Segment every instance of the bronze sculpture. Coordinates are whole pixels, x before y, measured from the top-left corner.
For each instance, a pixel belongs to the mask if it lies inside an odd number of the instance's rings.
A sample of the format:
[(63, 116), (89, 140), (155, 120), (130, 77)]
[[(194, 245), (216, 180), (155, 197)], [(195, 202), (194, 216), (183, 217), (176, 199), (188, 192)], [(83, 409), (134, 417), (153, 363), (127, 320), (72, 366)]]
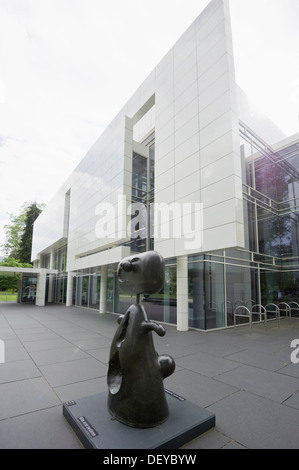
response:
[(164, 282), (164, 261), (161, 255), (154, 251), (144, 253), (127, 257), (118, 264), (118, 279), (121, 289), (126, 293), (136, 294), (136, 303), (130, 306), (126, 313), (118, 318), (119, 327), (116, 332), (111, 345), (107, 378), (108, 388), (108, 409), (111, 415), (119, 421), (130, 426), (138, 428), (148, 428), (156, 426), (162, 423), (167, 419), (169, 412), (163, 384), (163, 380), (174, 372), (175, 363), (172, 357), (168, 355), (158, 355), (154, 347), (152, 331), (156, 332), (159, 336), (164, 336), (166, 332), (163, 326), (149, 319), (146, 311), (140, 302), (140, 294), (155, 294), (162, 289)]

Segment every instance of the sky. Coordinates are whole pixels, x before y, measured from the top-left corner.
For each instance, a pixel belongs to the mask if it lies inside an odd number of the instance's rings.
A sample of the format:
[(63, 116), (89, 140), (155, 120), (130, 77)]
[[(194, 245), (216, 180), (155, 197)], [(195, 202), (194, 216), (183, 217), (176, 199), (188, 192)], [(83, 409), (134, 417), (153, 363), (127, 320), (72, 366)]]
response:
[[(9, 214), (18, 214), (24, 202), (48, 203), (72, 171), (134, 92), (210, 1), (204, 0), (0, 0), (0, 246), (5, 242), (4, 224), (9, 223)], [(259, 107), (288, 135), (299, 132), (299, 0), (230, 0), (236, 74), (237, 82)]]

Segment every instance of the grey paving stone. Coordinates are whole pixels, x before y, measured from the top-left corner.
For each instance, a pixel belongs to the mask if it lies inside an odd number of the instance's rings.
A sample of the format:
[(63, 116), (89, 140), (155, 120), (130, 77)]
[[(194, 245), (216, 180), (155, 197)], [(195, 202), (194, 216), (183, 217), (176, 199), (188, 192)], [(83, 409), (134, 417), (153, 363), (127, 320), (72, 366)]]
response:
[(95, 349), (106, 348), (111, 346), (111, 339), (99, 335), (92, 338), (86, 339), (80, 338), (72, 339), (71, 342), (78, 347), (83, 350), (87, 351), (90, 349)]
[(0, 421), (0, 449), (82, 449), (82, 446), (74, 433), (70, 431), (70, 427), (62, 415), (62, 406), (60, 405), (51, 408)]
[(15, 328), (14, 330), (20, 339), (23, 339), (23, 335), (26, 335), (36, 333), (43, 333), (51, 330), (43, 326), (38, 326), (40, 327), (30, 328)]
[(200, 351), (200, 344), (202, 343), (194, 344), (179, 344), (178, 345), (176, 341), (171, 341), (171, 343), (161, 344), (157, 343), (159, 342), (154, 341), (156, 351), (160, 354), (168, 354), (172, 356), (176, 360), (180, 358), (194, 354)]
[(244, 350), (244, 345), (238, 339), (238, 342), (234, 342), (231, 338), (213, 335), (213, 337), (208, 336), (212, 339), (211, 340), (199, 345), (198, 346), (198, 351), (207, 353), (215, 355), (219, 357), (224, 357), (229, 358), (228, 356), (234, 353), (240, 352)]
[(102, 363), (93, 358), (87, 358), (78, 360), (59, 363), (42, 366), (39, 368), (52, 387), (56, 387), (64, 385), (107, 375), (107, 367)]
[(283, 404), (297, 409), (299, 410), (299, 391), (293, 394), (287, 399), (283, 402)]
[(44, 351), (56, 349), (66, 348), (71, 346), (70, 342), (62, 338), (58, 338), (58, 339), (49, 340), (29, 341), (24, 341), (23, 344), (25, 348), (28, 352), (40, 351)]
[(220, 358), (211, 354), (203, 353), (198, 353), (192, 355), (177, 359), (176, 363), (182, 367), (189, 369), (207, 376), (209, 377), (213, 377), (232, 369), (239, 368), (241, 364), (222, 358)]
[(222, 447), (222, 449), (231, 450), (244, 450), (248, 448), (244, 446), (237, 442), (233, 440), (232, 439), (229, 443)]
[(2, 340), (6, 340), (13, 339), (17, 338), (17, 337), (13, 329), (8, 326), (2, 326), (4, 327), (0, 327), (0, 339)]
[(0, 366), (0, 383), (4, 383), (16, 381), (36, 377), (40, 377), (41, 373), (34, 363), (29, 359), (27, 360), (1, 363)]
[(110, 346), (109, 348), (95, 349), (88, 349), (88, 354), (98, 360), (104, 364), (106, 364), (108, 367), (110, 352)]
[(39, 341), (52, 340), (59, 339), (59, 336), (55, 333), (51, 331), (47, 330), (49, 331), (38, 332), (32, 331), (33, 332), (28, 331), (27, 333), (23, 333), (20, 335), (18, 335), (18, 337), (21, 341), (26, 342)]
[(298, 390), (299, 380), (292, 377), (285, 376), (283, 380), (280, 374), (250, 366), (245, 365), (233, 370), (229, 371), (217, 376), (217, 380), (246, 391), (251, 392), (271, 400), (281, 403), (291, 395)]
[(198, 438), (193, 440), (181, 447), (182, 450), (189, 449), (189, 450), (200, 449), (219, 449), (224, 448), (232, 441), (228, 437), (214, 429), (202, 435)]
[(237, 362), (243, 364), (245, 364), (259, 367), (267, 370), (276, 371), (280, 369), (286, 365), (286, 362), (280, 359), (277, 355), (266, 352), (259, 350), (245, 350), (240, 352), (226, 356), (226, 358)]
[(80, 330), (74, 331), (62, 332), (61, 335), (63, 338), (69, 341), (76, 340), (96, 338), (98, 337), (98, 334), (92, 331), (89, 331), (81, 329), (82, 330), (78, 329)]
[(86, 380), (79, 382), (54, 388), (56, 393), (63, 403), (67, 401), (75, 400), (81, 398), (98, 394), (99, 393), (108, 391), (107, 380), (106, 374), (105, 376), (99, 378)]
[(290, 408), (286, 406), (244, 391), (241, 391), (207, 408), (216, 415), (216, 429), (242, 445), (251, 449), (298, 449), (299, 445), (299, 411)]
[(5, 362), (15, 361), (27, 359), (31, 359), (28, 353), (25, 349), (21, 342), (17, 339), (15, 340), (6, 340), (5, 343)]
[(299, 380), (299, 364), (294, 364), (292, 363), (280, 369), (279, 372), (284, 375), (287, 375), (293, 377), (297, 377)]
[(87, 358), (90, 356), (80, 349), (69, 345), (69, 347), (65, 348), (54, 349), (42, 351), (36, 351), (31, 352), (31, 356), (35, 363), (39, 366), (43, 365), (54, 364), (62, 362), (73, 361), (79, 359)]
[[(280, 330), (274, 323), (265, 331), (263, 325), (255, 325), (252, 337), (248, 327), (204, 333), (196, 331), (178, 332), (174, 326), (165, 325), (166, 334), (163, 338), (153, 334), (156, 349), (159, 354), (170, 354), (176, 359), (176, 372), (165, 380), (165, 387), (195, 403), (211, 410), (216, 416), (216, 429), (187, 444), (190, 449), (282, 448), (289, 448), (297, 444), (299, 402), (299, 365), (290, 364), (290, 341), (299, 337), (299, 321), (292, 320), (292, 324), (284, 321)], [(0, 307), (0, 327), (9, 337), (5, 342), (6, 361), (3, 369), (9, 382), (0, 383), (0, 448), (15, 448), (19, 443), (8, 443), (15, 439), (27, 448), (77, 448), (78, 440), (60, 412), (62, 402), (107, 391), (107, 366), (111, 342), (117, 328), (117, 315), (100, 315), (94, 311), (55, 304), (44, 307), (15, 304)], [(28, 378), (38, 373), (38, 377)]]
[(180, 336), (176, 330), (167, 330), (166, 328), (166, 332), (165, 336), (161, 337), (157, 335), (153, 334), (154, 341), (157, 346), (161, 348), (163, 345), (174, 344), (173, 340), (175, 339), (175, 345), (182, 347), (189, 347), (193, 345), (203, 344), (204, 343), (208, 343), (209, 341), (208, 335), (204, 333), (192, 331), (182, 332)]
[(0, 403), (0, 420), (9, 418), (58, 405), (60, 403), (57, 397), (43, 378), (40, 377), (31, 379), (23, 380), (2, 384), (0, 386), (0, 394), (1, 398)]
[(10, 327), (14, 329), (25, 329), (29, 330), (32, 328), (40, 327), (40, 323), (34, 320), (33, 320), (25, 315), (20, 316), (22, 317), (13, 317), (9, 316), (7, 319)]
[(220, 400), (229, 395), (238, 391), (238, 388), (225, 384), (221, 384), (213, 379), (185, 369), (177, 371), (164, 381), (165, 387), (194, 403), (204, 408)]

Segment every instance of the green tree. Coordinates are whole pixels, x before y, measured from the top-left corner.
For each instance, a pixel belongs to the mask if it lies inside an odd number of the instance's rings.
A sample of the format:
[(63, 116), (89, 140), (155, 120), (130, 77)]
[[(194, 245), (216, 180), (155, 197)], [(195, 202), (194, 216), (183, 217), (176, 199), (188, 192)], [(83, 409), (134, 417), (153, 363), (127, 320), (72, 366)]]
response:
[[(18, 275), (9, 275), (1, 274), (0, 277), (0, 291), (4, 291), (10, 289), (13, 291), (18, 288), (17, 287)], [(0, 261), (0, 266), (11, 267), (17, 267), (32, 268), (32, 265), (28, 263), (21, 263), (13, 257), (9, 257), (1, 262)]]
[(21, 240), (21, 237), (25, 226), (26, 210), (28, 203), (24, 203), (20, 210), (20, 212), (18, 215), (14, 214), (9, 214), (10, 222), (4, 226), (5, 231), (6, 241), (3, 247), (4, 253), (7, 258), (12, 258), (17, 259), (17, 255)]
[(31, 259), (32, 238), (33, 232), (33, 225), (35, 221), (40, 214), (43, 209), (35, 203), (31, 203), (28, 207), (26, 211), (25, 226), (21, 236), (18, 252), (17, 251), (18, 258), (21, 263), (30, 263)]
[(6, 241), (2, 248), (3, 248), (6, 258), (13, 258), (22, 262), (30, 263), (32, 238), (33, 223), (45, 206), (45, 204), (29, 203), (25, 202), (21, 208), (19, 214), (10, 214), (10, 223), (4, 226), (6, 238)]

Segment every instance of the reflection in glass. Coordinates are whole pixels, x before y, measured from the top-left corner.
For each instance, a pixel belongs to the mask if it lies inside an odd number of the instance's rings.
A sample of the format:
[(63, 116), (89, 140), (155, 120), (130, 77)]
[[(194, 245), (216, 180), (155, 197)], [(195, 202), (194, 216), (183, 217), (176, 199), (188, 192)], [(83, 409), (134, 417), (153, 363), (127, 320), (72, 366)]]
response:
[(257, 272), (247, 266), (242, 266), (226, 264), (225, 268), (226, 270), (226, 297), (227, 319), (227, 326), (231, 326), (234, 324), (233, 319), (233, 311), (239, 306), (244, 306), (250, 309), (254, 305), (259, 303), (258, 297), (257, 278)]
[(90, 276), (89, 286), (90, 284), (89, 303), (89, 307), (95, 309), (99, 309), (100, 291), (100, 289), (101, 279), (99, 275), (94, 274)]
[(188, 285), (189, 297), (189, 326), (195, 328), (206, 330), (223, 327), (225, 326), (224, 285), (224, 275), (223, 264), (204, 261), (200, 262), (189, 263), (189, 281)]

